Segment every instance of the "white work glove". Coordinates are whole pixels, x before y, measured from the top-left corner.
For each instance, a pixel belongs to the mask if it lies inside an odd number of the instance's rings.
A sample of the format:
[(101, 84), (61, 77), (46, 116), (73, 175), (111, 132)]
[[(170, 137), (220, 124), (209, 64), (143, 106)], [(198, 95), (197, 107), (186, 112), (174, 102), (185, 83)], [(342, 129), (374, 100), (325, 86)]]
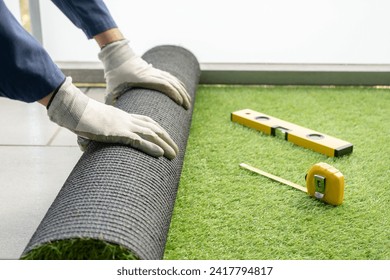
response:
[(178, 104), (183, 106), (187, 110), (191, 105), (191, 98), (187, 92), (182, 82), (169, 73), (155, 68), (133, 52), (128, 43), (128, 40), (121, 40), (107, 45), (102, 49), (98, 55), (103, 64), (107, 87), (106, 104), (113, 105), (119, 96), (125, 92), (129, 87), (138, 87), (156, 90), (162, 92), (168, 96)]
[(161, 126), (149, 117), (135, 114), (129, 114), (117, 108), (101, 103), (90, 98), (81, 92), (77, 87), (72, 84), (72, 79), (68, 77), (58, 91), (49, 105), (48, 111), (48, 115), (51, 120), (59, 125), (68, 129), (80, 136), (88, 139), (102, 142), (117, 143), (125, 144), (155, 157), (165, 156), (169, 159), (174, 159), (178, 151), (178, 147)]

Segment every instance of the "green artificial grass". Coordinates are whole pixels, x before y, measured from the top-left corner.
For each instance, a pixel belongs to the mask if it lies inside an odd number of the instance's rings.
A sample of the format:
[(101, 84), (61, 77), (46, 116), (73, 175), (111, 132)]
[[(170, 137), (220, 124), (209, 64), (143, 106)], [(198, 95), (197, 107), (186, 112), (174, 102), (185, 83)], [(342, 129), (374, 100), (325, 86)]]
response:
[[(201, 86), (198, 91), (182, 175), (165, 253), (165, 259), (384, 259), (390, 259), (390, 116), (390, 90), (364, 87), (309, 87), (277, 86), (273, 87)], [(257, 111), (351, 142), (354, 146), (353, 154), (339, 158), (331, 158), (274, 137), (269, 136), (230, 121), (230, 113), (247, 108)], [(239, 168), (241, 161), (299, 184), (305, 185), (304, 177), (308, 169), (317, 162), (325, 162), (334, 166), (344, 174), (346, 183), (344, 203), (338, 207), (327, 205), (306, 195), (302, 192)]]
[[(381, 89), (360, 87), (226, 86), (201, 86), (198, 90), (191, 129), (178, 193), (165, 252), (164, 259), (279, 259), (390, 259), (390, 117), (390, 89)], [(230, 121), (231, 112), (247, 108), (257, 111), (351, 142), (354, 146), (353, 154), (339, 158), (330, 158), (280, 139), (269, 136)], [(325, 204), (308, 196), (302, 192), (239, 168), (241, 161), (305, 186), (305, 174), (312, 165), (319, 162), (325, 162), (334, 166), (344, 174), (346, 183), (344, 204), (336, 207)], [(134, 255), (125, 248), (102, 241), (89, 239), (72, 239), (45, 244), (31, 251), (24, 259), (137, 259)]]
[(80, 238), (80, 239), (61, 240), (42, 245), (32, 250), (21, 259), (27, 260), (124, 260), (134, 260), (139, 259), (127, 249), (121, 246), (100, 240), (86, 238), (84, 239)]

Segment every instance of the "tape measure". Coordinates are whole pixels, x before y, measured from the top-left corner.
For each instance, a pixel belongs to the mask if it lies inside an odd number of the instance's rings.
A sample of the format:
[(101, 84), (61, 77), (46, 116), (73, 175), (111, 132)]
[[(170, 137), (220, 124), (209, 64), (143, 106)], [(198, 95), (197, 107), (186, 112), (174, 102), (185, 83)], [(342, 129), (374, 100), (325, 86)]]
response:
[(290, 186), (306, 193), (311, 196), (324, 202), (336, 206), (342, 204), (344, 197), (344, 177), (341, 172), (332, 166), (326, 163), (321, 162), (312, 166), (309, 170), (305, 178), (306, 180), (306, 187), (294, 183), (249, 165), (244, 163), (240, 163), (240, 167), (251, 171), (286, 185)]
[(353, 145), (346, 141), (338, 139), (322, 133), (299, 126), (295, 124), (284, 121), (265, 114), (248, 109), (241, 110), (231, 113), (231, 119), (232, 121), (257, 130), (269, 135), (275, 136), (298, 145), (332, 157), (339, 157), (353, 152)]

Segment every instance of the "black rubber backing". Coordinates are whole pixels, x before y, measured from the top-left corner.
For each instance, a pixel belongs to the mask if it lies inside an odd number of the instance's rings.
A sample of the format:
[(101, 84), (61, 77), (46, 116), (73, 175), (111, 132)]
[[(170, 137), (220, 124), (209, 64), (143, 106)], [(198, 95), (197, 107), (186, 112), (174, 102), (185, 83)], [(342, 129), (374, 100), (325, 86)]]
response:
[[(193, 109), (187, 110), (178, 105), (165, 95), (153, 90), (137, 89), (128, 90), (115, 105), (127, 112), (149, 116), (159, 123), (169, 134), (179, 147), (180, 151), (177, 157), (171, 161), (163, 157), (157, 159), (126, 146), (92, 142), (73, 170), (24, 251), (23, 255), (40, 245), (59, 240), (79, 238), (91, 238), (105, 241), (123, 246), (131, 251), (141, 259), (161, 259), (163, 255), (181, 172)], [(180, 47), (172, 46), (159, 46), (148, 51), (143, 58), (155, 67), (169, 72), (181, 80), (194, 101), (196, 89), (200, 74), (199, 63), (192, 53)]]

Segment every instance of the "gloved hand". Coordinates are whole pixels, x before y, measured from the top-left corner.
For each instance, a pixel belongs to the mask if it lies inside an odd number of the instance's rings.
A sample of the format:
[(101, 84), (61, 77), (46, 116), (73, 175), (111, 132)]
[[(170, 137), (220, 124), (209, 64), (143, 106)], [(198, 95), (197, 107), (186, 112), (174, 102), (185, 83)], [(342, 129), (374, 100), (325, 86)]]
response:
[(182, 82), (169, 73), (155, 68), (133, 52), (128, 43), (128, 40), (122, 40), (106, 45), (98, 55), (103, 64), (107, 86), (106, 104), (113, 105), (118, 97), (131, 87), (140, 87), (159, 91), (167, 95), (178, 104), (187, 109), (191, 107), (191, 98), (187, 92)]
[(133, 114), (129, 114), (117, 108), (96, 101), (88, 97), (72, 84), (72, 79), (68, 77), (55, 95), (48, 109), (48, 115), (51, 120), (59, 125), (72, 131), (81, 137), (102, 142), (119, 143), (125, 144), (142, 151), (152, 156), (157, 157), (164, 156), (172, 160), (178, 152), (178, 147), (163, 128), (157, 122), (146, 116)]

